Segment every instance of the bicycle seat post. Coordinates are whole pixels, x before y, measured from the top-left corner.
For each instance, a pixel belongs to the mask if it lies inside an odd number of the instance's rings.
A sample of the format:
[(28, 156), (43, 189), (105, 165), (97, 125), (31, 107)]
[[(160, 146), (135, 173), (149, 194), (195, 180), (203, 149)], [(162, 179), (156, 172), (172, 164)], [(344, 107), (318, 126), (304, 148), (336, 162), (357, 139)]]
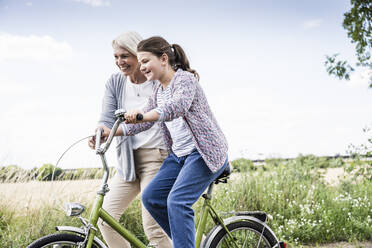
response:
[(207, 193), (203, 194), (202, 197), (209, 200), (212, 198), (212, 193), (214, 185), (214, 182), (212, 182), (209, 186), (207, 190)]

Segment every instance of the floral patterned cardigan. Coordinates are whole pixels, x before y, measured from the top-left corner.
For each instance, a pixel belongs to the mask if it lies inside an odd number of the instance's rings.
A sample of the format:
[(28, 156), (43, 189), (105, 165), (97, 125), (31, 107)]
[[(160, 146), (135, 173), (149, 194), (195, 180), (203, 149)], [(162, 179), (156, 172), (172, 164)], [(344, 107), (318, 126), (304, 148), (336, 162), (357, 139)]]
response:
[(171, 93), (171, 100), (167, 102), (162, 106), (157, 106), (157, 94), (161, 86), (159, 81), (154, 89), (153, 95), (149, 98), (147, 106), (143, 110), (144, 113), (154, 109), (161, 113), (159, 120), (156, 122), (147, 122), (135, 124), (122, 124), (124, 135), (131, 136), (148, 129), (156, 123), (160, 126), (163, 133), (165, 143), (171, 153), (172, 140), (169, 132), (164, 122), (180, 117), (184, 119), (186, 123), (196, 147), (208, 167), (213, 173), (219, 170), (224, 164), (227, 157), (227, 151), (228, 147), (226, 139), (217, 122), (211, 110), (204, 93), (199, 83), (192, 73), (178, 69), (169, 85)]

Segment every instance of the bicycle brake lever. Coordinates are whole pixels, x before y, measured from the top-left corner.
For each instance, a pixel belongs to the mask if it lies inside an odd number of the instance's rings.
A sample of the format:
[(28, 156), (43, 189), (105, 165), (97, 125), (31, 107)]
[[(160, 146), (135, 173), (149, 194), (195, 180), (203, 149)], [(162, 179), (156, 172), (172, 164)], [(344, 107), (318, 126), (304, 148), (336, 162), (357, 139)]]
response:
[(119, 109), (115, 111), (115, 117), (118, 118), (124, 118), (124, 116), (126, 112), (122, 109)]

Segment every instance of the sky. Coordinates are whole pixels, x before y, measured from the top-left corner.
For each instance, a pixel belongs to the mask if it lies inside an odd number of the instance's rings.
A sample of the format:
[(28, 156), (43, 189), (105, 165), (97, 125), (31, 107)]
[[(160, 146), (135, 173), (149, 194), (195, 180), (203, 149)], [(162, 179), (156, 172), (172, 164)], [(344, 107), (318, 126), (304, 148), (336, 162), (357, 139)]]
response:
[[(368, 78), (372, 72), (358, 69), (346, 83), (328, 75), (324, 66), (325, 56), (340, 53), (341, 57), (355, 63), (355, 49), (342, 26), (343, 14), (351, 7), (348, 0), (290, 0), (276, 1), (272, 0), (188, 1), (166, 0), (160, 1), (80, 0), (0, 0), (0, 166), (15, 164), (24, 168), (40, 167), (45, 163), (55, 164), (65, 150), (76, 141), (93, 134), (100, 112), (105, 83), (111, 74), (119, 72), (114, 63), (111, 41), (120, 34), (127, 31), (136, 31), (146, 38), (156, 35), (162, 36), (170, 42), (180, 44), (184, 49), (192, 66), (201, 76), (200, 82), (216, 117), (228, 140), (230, 160), (242, 157), (252, 159), (296, 157), (300, 154), (329, 155), (346, 154), (349, 145), (366, 143), (367, 137), (362, 128), (372, 124), (372, 90), (368, 89)], [(101, 164), (99, 159), (83, 140), (68, 151), (57, 166), (64, 168), (97, 167)], [(116, 165), (114, 144), (108, 154), (109, 166)]]

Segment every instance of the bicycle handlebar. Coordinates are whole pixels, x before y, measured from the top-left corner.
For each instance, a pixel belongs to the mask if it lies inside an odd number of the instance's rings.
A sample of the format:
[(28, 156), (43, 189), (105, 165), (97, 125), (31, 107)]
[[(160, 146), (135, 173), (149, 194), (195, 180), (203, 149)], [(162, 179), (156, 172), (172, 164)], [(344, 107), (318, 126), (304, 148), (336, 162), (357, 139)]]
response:
[(143, 115), (140, 113), (139, 112), (136, 116), (136, 119), (139, 121), (143, 120)]
[[(115, 117), (117, 117), (117, 119), (114, 124), (107, 139), (105, 146), (103, 148), (99, 147), (101, 146), (101, 137), (103, 132), (103, 128), (98, 128), (96, 131), (96, 147), (95, 145), (96, 150), (96, 154), (104, 154), (109, 148), (118, 128), (121, 123), (125, 121), (125, 111), (121, 109), (119, 109), (115, 111)], [(138, 115), (137, 113), (136, 119), (140, 121), (143, 120), (143, 115), (139, 113)]]
[(103, 129), (101, 128), (97, 128), (95, 136), (96, 136), (95, 139), (95, 143), (96, 153), (97, 151), (100, 146), (100, 142), (101, 136), (103, 132)]
[[(101, 188), (97, 193), (100, 194), (104, 194), (109, 191), (108, 190), (107, 182), (109, 177), (109, 170), (105, 156), (105, 152), (109, 149), (111, 143), (115, 135), (120, 124), (121, 123), (126, 120), (125, 119), (125, 114), (124, 110), (120, 109), (116, 111), (115, 112), (115, 117), (117, 118), (113, 126), (107, 139), (106, 145), (102, 148), (101, 147), (101, 137), (103, 132), (103, 128), (98, 128), (95, 135), (96, 139), (96, 150), (95, 150), (97, 155), (100, 155), (104, 171), (103, 178), (103, 182)], [(137, 114), (136, 119), (138, 120), (142, 120), (143, 118), (142, 114)]]

